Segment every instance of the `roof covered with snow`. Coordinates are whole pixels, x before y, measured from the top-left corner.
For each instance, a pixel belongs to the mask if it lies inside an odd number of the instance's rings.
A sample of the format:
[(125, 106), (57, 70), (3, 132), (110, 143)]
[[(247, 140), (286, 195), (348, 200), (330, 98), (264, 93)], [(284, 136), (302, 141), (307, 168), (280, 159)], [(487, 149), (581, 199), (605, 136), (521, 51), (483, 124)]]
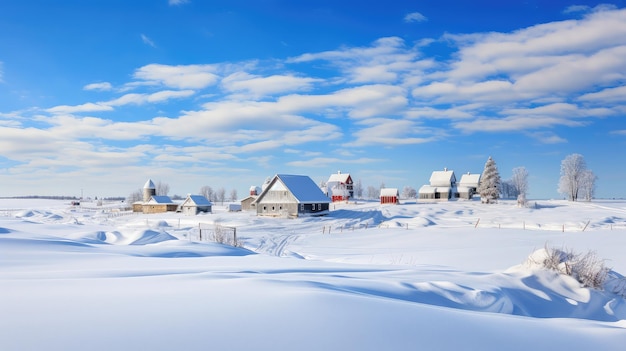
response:
[(259, 197), (259, 199), (262, 199), (265, 193), (274, 187), (274, 185), (278, 182), (282, 183), (286, 188), (286, 190), (290, 191), (299, 203), (321, 203), (330, 202), (330, 200), (321, 190), (310, 177), (303, 175), (276, 174), (270, 183), (271, 186), (267, 187)]
[(144, 185), (143, 189), (156, 189), (155, 185), (151, 179), (148, 179), (146, 183)]
[(348, 173), (343, 173), (339, 172), (335, 174), (331, 174), (328, 180), (328, 183), (334, 182), (347, 183), (350, 178), (350, 174)]
[(457, 181), (454, 174), (454, 171), (445, 169), (442, 171), (433, 171), (433, 172), (430, 178), (430, 185), (435, 187), (440, 186), (451, 186), (452, 183)]
[(380, 196), (399, 196), (399, 193), (397, 188), (382, 188), (380, 191)]
[(481, 175), (482, 174), (476, 174), (466, 173), (468, 174), (463, 174), (459, 182), (460, 185), (467, 187), (477, 187), (479, 183)]

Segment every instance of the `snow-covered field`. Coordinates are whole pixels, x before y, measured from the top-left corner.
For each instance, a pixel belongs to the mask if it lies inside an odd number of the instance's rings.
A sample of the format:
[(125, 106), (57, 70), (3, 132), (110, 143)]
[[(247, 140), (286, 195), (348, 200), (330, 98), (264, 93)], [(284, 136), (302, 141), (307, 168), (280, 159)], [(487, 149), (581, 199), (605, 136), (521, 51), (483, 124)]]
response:
[[(118, 204), (70, 206), (67, 201), (0, 199), (0, 350), (488, 350), (619, 350), (626, 345), (626, 299), (611, 291), (626, 273), (626, 201), (597, 201), (590, 203), (570, 203), (562, 201), (538, 201), (529, 208), (518, 208), (512, 201), (486, 206), (479, 202), (407, 203), (396, 206), (364, 202), (334, 205), (329, 216), (317, 218), (283, 219), (257, 217), (249, 212), (227, 212), (223, 206), (215, 206), (213, 214), (190, 216), (173, 213), (148, 215), (117, 212)], [(547, 246), (582, 252), (595, 251), (611, 269), (612, 282), (604, 291), (585, 289), (573, 278), (542, 270), (526, 262), (530, 254)], [(216, 223), (235, 228), (242, 249), (198, 240), (198, 227), (212, 230)]]

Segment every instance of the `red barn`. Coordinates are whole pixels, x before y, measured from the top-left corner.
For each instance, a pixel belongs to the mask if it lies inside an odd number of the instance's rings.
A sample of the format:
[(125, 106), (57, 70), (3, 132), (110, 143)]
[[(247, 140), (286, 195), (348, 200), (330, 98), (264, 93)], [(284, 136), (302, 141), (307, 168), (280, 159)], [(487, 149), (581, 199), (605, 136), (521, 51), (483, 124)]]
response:
[(383, 204), (398, 204), (399, 194), (398, 189), (396, 188), (384, 188), (380, 190), (380, 203)]

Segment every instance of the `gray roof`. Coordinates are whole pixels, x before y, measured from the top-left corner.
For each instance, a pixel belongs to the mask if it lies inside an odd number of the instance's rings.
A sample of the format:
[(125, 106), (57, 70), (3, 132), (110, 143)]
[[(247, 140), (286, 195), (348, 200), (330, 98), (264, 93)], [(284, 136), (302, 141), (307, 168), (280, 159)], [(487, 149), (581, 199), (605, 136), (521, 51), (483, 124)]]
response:
[(150, 179), (148, 179), (146, 183), (145, 183), (143, 188), (146, 189), (156, 189), (156, 188), (152, 180)]

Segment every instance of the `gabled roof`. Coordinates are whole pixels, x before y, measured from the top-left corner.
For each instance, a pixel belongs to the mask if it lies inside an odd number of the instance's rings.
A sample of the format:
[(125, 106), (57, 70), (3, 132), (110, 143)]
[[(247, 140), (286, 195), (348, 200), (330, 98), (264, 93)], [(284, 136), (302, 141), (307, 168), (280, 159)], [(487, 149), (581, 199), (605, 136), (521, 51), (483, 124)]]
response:
[(270, 191), (279, 183), (282, 185), (294, 196), (298, 203), (329, 203), (330, 199), (326, 196), (310, 177), (302, 175), (277, 174), (272, 179), (268, 185), (257, 198), (256, 202), (261, 202), (266, 193)]
[(380, 196), (398, 196), (399, 194), (399, 192), (397, 188), (383, 188), (381, 189), (380, 190)]
[(212, 204), (205, 196), (199, 195), (188, 195), (187, 199), (183, 202), (181, 206), (191, 205), (202, 206), (211, 206)]
[(151, 198), (148, 202), (148, 204), (172, 204), (174, 203), (169, 196), (159, 196), (155, 195), (151, 197)]
[(447, 170), (441, 171), (433, 171), (433, 172), (430, 178), (430, 185), (433, 186), (446, 186), (450, 187), (453, 182), (456, 182), (456, 177), (455, 179), (454, 171), (445, 169)]
[(347, 183), (349, 179), (351, 180), (350, 174), (348, 173), (343, 173), (339, 172), (335, 174), (331, 174), (328, 180), (328, 183), (334, 182)]
[(482, 174), (474, 174), (466, 173), (468, 174), (463, 174), (459, 182), (459, 185), (468, 187), (477, 187), (479, 183), (481, 175)]

